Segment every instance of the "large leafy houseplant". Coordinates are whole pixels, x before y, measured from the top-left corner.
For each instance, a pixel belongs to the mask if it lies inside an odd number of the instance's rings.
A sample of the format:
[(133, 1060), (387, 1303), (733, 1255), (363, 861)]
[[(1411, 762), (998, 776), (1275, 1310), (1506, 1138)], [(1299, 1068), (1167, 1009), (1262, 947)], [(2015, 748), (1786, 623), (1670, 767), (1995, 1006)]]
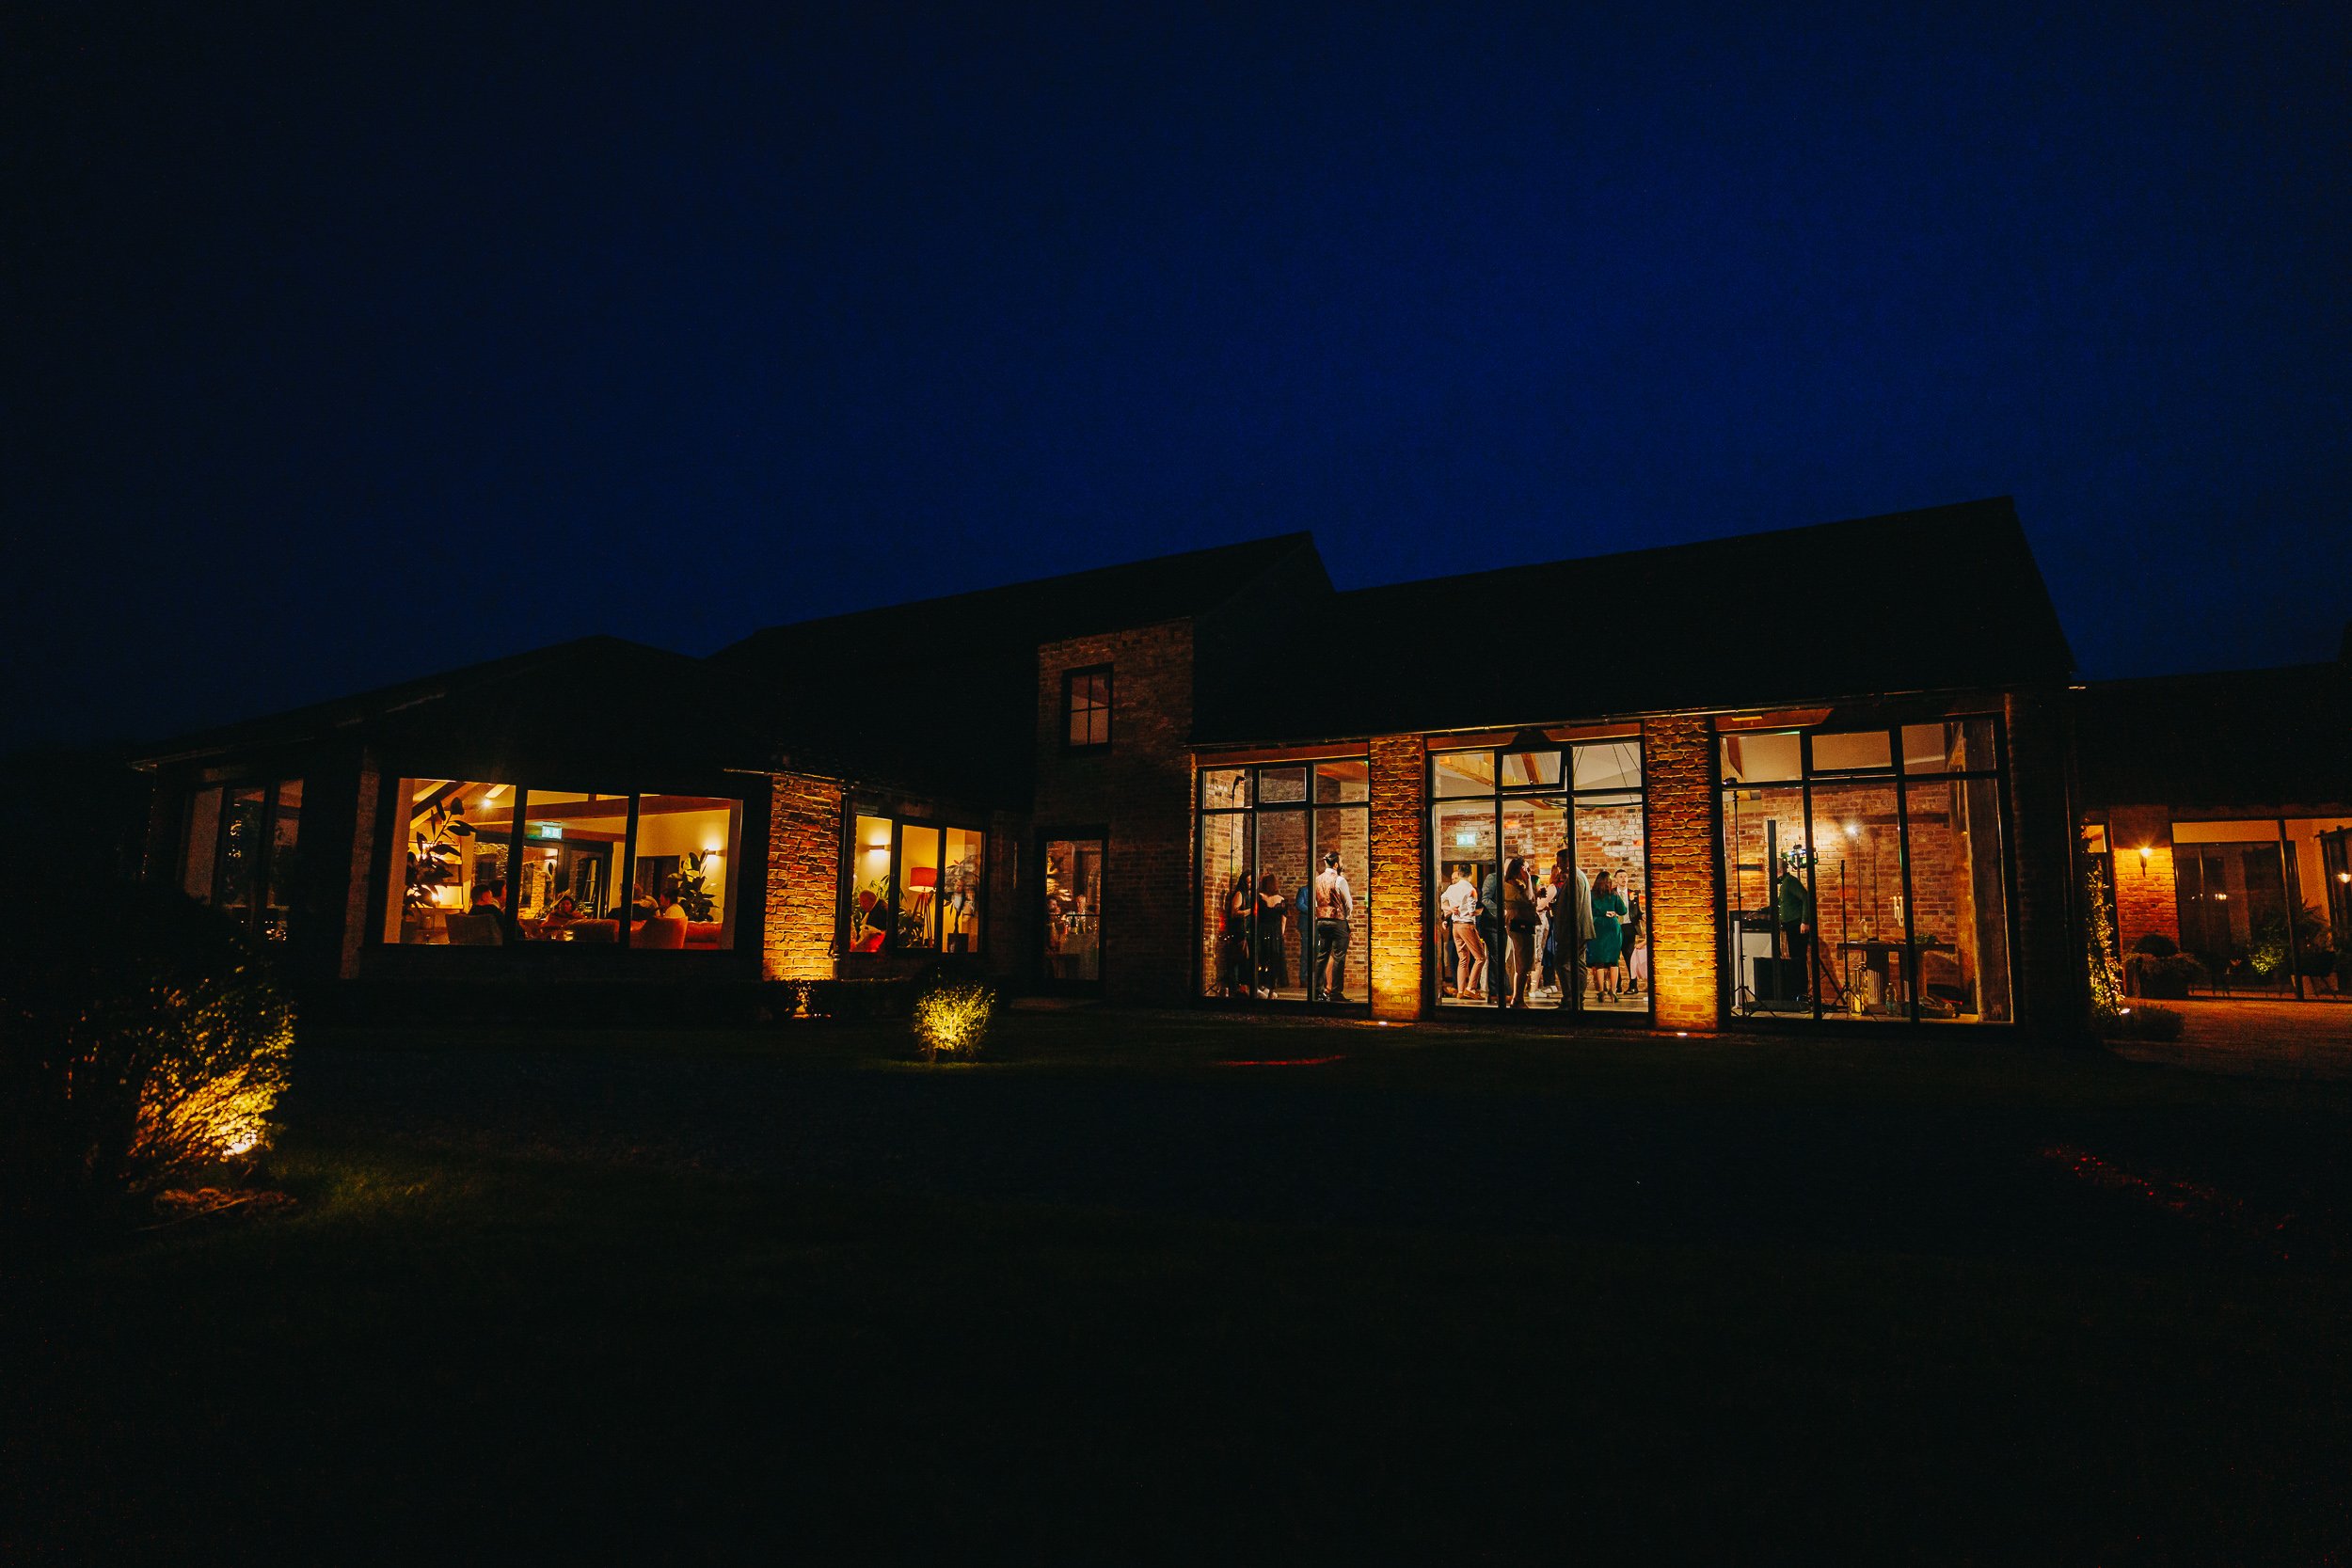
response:
[(413, 911), (436, 906), (435, 889), (458, 884), (465, 846), (476, 836), (476, 831), (464, 817), (462, 800), (444, 804), (437, 802), (413, 824), (406, 868), (405, 905)]

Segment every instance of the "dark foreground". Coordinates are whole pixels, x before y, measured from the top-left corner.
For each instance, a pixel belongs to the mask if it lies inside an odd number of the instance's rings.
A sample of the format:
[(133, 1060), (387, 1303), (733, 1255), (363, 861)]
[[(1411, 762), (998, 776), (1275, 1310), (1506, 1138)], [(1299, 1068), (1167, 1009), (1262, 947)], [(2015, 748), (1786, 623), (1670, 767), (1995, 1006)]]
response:
[(0, 1296), (0, 1560), (709, 1557), (1516, 1561), (1676, 1557), (2109, 1564), (2352, 1560), (2352, 1087), (1979, 1046), (1532, 1040), (1079, 1013), (1012, 1018), (991, 1066), (921, 1069), (890, 1032), (341, 1037), (309, 1043), (268, 1181), (299, 1200), (278, 1215), (190, 1221), (72, 1257), (11, 1260)]

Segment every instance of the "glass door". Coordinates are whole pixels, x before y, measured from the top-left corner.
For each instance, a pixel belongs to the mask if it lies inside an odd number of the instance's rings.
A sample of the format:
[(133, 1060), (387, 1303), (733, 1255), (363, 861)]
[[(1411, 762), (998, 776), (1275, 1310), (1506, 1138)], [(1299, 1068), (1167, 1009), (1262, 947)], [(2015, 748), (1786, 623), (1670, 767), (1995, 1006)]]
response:
[(1047, 987), (1088, 990), (1099, 987), (1102, 975), (1103, 890), (1105, 846), (1103, 836), (1045, 837), (1041, 842), (1041, 979)]

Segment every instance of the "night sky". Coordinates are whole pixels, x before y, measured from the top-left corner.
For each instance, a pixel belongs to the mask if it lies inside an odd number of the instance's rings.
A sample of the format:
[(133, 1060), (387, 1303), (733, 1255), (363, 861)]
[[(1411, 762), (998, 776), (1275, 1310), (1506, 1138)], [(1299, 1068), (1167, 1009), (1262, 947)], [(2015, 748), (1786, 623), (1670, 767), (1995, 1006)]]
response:
[[(1342, 587), (1723, 535), (2004, 493), (2013, 495), (2090, 677), (2328, 658), (2352, 609), (2351, 6), (2144, 8), (2029, 7), (1919, 22), (1903, 7), (1799, 21), (1644, 6), (1620, 18), (1498, 11), (897, 8), (468, 8), (9, 6), (0, 16), (8, 399), (0, 458), (8, 557), (0, 746), (156, 736), (599, 631), (704, 653), (764, 625), (1308, 527)], [(1792, 569), (1789, 592), (1824, 615), (1847, 594), (1919, 593), (1858, 561)], [(1617, 612), (1638, 657), (1643, 607)]]

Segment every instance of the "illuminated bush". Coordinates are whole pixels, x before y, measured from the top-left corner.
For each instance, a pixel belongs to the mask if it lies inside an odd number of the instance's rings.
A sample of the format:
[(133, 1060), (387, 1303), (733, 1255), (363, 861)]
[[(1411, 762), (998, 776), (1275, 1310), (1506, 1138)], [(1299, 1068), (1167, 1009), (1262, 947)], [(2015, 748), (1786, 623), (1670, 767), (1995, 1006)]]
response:
[(995, 1001), (994, 991), (981, 985), (946, 985), (926, 991), (917, 998), (912, 1012), (914, 1031), (925, 1045), (927, 1060), (935, 1060), (942, 1053), (966, 1060), (976, 1057), (983, 1045), (993, 1016)]
[(38, 920), (21, 921), (11, 943), (0, 945), (0, 1215), (20, 1222), (47, 1222), (153, 1190), (201, 1167), (255, 1152), (270, 1138), (269, 1114), (284, 1085), (293, 1033), (290, 1006), (267, 975), (257, 943), (231, 921), (168, 890), (111, 885), (47, 894)]

